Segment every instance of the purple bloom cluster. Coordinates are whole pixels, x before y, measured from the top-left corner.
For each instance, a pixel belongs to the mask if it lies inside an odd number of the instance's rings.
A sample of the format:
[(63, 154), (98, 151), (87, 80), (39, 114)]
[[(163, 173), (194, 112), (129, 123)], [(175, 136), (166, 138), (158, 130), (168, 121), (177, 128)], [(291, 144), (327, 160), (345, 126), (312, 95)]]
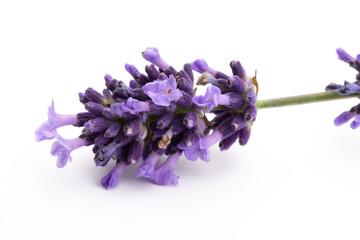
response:
[[(360, 53), (356, 58), (349, 55), (343, 48), (339, 48), (336, 50), (339, 59), (349, 64), (350, 67), (354, 68), (357, 72), (356, 81), (352, 83), (345, 81), (343, 85), (332, 83), (327, 86), (325, 90), (330, 91), (337, 90), (340, 95), (346, 95), (360, 93)], [(340, 126), (353, 119), (350, 125), (352, 129), (357, 129), (360, 125), (360, 103), (349, 110), (342, 113), (337, 117), (335, 118), (334, 122), (336, 126)]]
[[(205, 161), (210, 161), (209, 148), (218, 142), (221, 150), (229, 149), (237, 140), (241, 145), (245, 145), (249, 139), (252, 125), (256, 118), (257, 83), (255, 78), (248, 78), (240, 62), (233, 60), (230, 64), (233, 75), (228, 75), (210, 68), (204, 60), (200, 59), (184, 65), (183, 69), (178, 71), (163, 60), (156, 48), (148, 48), (142, 54), (145, 59), (151, 63), (145, 67), (146, 74), (141, 73), (135, 66), (126, 64), (125, 69), (133, 78), (128, 86), (123, 81), (114, 79), (109, 75), (104, 76), (106, 87), (101, 93), (91, 88), (86, 89), (85, 93), (79, 93), (80, 102), (84, 104), (86, 111), (73, 115), (62, 115), (55, 112), (53, 102), (48, 111), (48, 119), (36, 131), (36, 141), (56, 139), (51, 150), (51, 154), (58, 157), (57, 164), (59, 168), (64, 167), (71, 158), (70, 154), (74, 150), (83, 146), (93, 145), (94, 159), (96, 166), (104, 166), (113, 161), (115, 165), (108, 174), (102, 178), (101, 183), (106, 189), (116, 186), (119, 182), (120, 176), (127, 166), (143, 160), (136, 172), (136, 177), (144, 177), (159, 185), (178, 184), (178, 177), (174, 172), (174, 167), (183, 152), (187, 159), (193, 161), (199, 158)], [(71, 125), (83, 128), (81, 135), (74, 139), (63, 139), (56, 130), (65, 125)], [(205, 95), (195, 96), (193, 70), (202, 74), (197, 81), (197, 85), (208, 85)], [(205, 113), (214, 112), (215, 116), (210, 122), (206, 117)], [(163, 155), (167, 156), (166, 160), (160, 163)]]

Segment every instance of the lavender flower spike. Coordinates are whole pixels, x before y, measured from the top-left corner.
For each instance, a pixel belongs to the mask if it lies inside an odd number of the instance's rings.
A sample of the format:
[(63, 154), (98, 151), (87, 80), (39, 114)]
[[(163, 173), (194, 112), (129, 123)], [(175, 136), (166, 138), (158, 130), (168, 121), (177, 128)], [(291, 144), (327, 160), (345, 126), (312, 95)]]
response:
[(35, 131), (36, 139), (37, 141), (48, 140), (49, 140), (54, 138), (56, 134), (56, 129), (62, 126), (77, 124), (78, 120), (76, 115), (61, 115), (56, 113), (54, 107), (54, 102), (53, 100), (51, 106), (49, 106), (48, 111), (48, 121), (46, 121)]
[(139, 167), (136, 172), (136, 177), (144, 177), (149, 179), (150, 178), (153, 176), (155, 165), (160, 157), (160, 155), (155, 151), (151, 153), (150, 153), (146, 159), (144, 161)]
[(215, 107), (219, 105), (225, 105), (229, 103), (229, 97), (223, 94), (222, 95), (220, 89), (215, 86), (211, 85), (209, 86), (208, 86), (207, 90), (204, 96), (201, 96), (203, 95), (193, 97), (193, 102), (198, 106), (202, 107), (206, 107), (206, 111), (204, 112), (209, 112)]
[(152, 47), (148, 47), (143, 53), (142, 51), (143, 58), (152, 63), (158, 67), (164, 70), (168, 69), (169, 67), (169, 66), (161, 57), (157, 48)]
[(175, 153), (170, 155), (167, 159), (162, 165), (155, 169), (153, 176), (151, 177), (151, 181), (159, 185), (167, 185), (171, 184), (176, 185), (178, 184), (178, 176), (174, 174), (173, 170), (177, 161), (181, 155), (183, 151), (179, 151)]
[(109, 189), (109, 188), (117, 186), (120, 180), (120, 177), (122, 173), (126, 167), (127, 165), (123, 162), (119, 162), (121, 163), (117, 163), (111, 171), (101, 179), (101, 182), (104, 188)]
[(57, 161), (57, 167), (59, 168), (63, 168), (67, 163), (67, 162), (72, 160), (70, 153), (74, 150), (81, 147), (85, 146), (88, 142), (86, 140), (81, 138), (69, 139), (64, 139), (60, 136), (58, 135), (56, 136), (57, 140), (53, 144), (51, 150), (51, 155), (56, 156), (58, 156)]
[(175, 101), (179, 99), (181, 96), (181, 92), (178, 88), (177, 90), (177, 85), (175, 77), (171, 74), (167, 79), (163, 80), (158, 80), (154, 82), (148, 83), (142, 88), (147, 96), (149, 96), (154, 103), (161, 106), (170, 106), (171, 101)]
[[(250, 81), (245, 76), (245, 71), (239, 62), (233, 61), (230, 65), (234, 75), (230, 76), (209, 67), (205, 60), (200, 59), (193, 62), (185, 64), (182, 70), (178, 71), (162, 59), (157, 48), (147, 48), (142, 57), (153, 63), (145, 67), (146, 74), (141, 73), (135, 66), (126, 64), (125, 68), (133, 78), (128, 86), (124, 81), (114, 79), (108, 73), (105, 77), (106, 89), (100, 92), (88, 87), (84, 93), (79, 93), (79, 100), (85, 107), (86, 111), (73, 115), (60, 115), (55, 113), (53, 102), (48, 111), (48, 121), (44, 122), (36, 131), (36, 141), (57, 138), (52, 146), (51, 154), (57, 157), (57, 166), (62, 169), (71, 159), (71, 152), (76, 149), (85, 146), (93, 145), (94, 161), (96, 166), (105, 166), (113, 160), (117, 163), (101, 180), (101, 184), (107, 189), (118, 185), (120, 177), (127, 165), (137, 163), (142, 157), (143, 161), (136, 171), (136, 177), (143, 177), (159, 185), (178, 184), (178, 177), (174, 172), (174, 168), (182, 152), (188, 160), (194, 161), (199, 158), (205, 161), (210, 161), (209, 148), (218, 142), (221, 150), (227, 150), (238, 138), (241, 145), (245, 145), (250, 136), (251, 127), (256, 118), (257, 111), (256, 106), (257, 96)], [(71, 125), (82, 128), (79, 138), (71, 139), (63, 139), (57, 132), (57, 128), (62, 126)], [(209, 85), (204, 96), (195, 96), (193, 70), (203, 73), (196, 85)], [(352, 109), (355, 119), (350, 127), (357, 128), (360, 124), (360, 117), (356, 117), (360, 112)], [(354, 92), (360, 90), (360, 84), (346, 84), (347, 91)], [(165, 162), (155, 167), (163, 153), (168, 156)], [(210, 111), (216, 115), (210, 122), (204, 113)], [(351, 67), (357, 66), (357, 59)], [(213, 108), (220, 105), (225, 107)]]

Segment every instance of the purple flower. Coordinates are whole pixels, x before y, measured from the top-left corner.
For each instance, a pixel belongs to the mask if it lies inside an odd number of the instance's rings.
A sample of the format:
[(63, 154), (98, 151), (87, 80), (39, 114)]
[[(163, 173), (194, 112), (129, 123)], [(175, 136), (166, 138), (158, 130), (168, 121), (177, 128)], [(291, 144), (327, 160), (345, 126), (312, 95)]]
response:
[(117, 186), (120, 180), (120, 177), (122, 173), (126, 167), (127, 165), (123, 162), (119, 162), (121, 163), (117, 163), (110, 172), (101, 179), (101, 182), (104, 188), (109, 189), (109, 188)]
[(360, 125), (360, 104), (356, 105), (357, 106), (352, 107), (350, 111), (346, 111), (341, 114), (337, 117), (335, 118), (334, 123), (337, 126), (343, 125), (344, 124), (353, 118), (355, 119), (351, 122), (350, 127), (353, 129), (357, 129)]
[(152, 47), (148, 47), (143, 53), (142, 51), (143, 58), (152, 63), (158, 67), (164, 70), (168, 69), (169, 67), (169, 66), (161, 57), (157, 48)]
[(115, 142), (112, 142), (106, 145), (102, 145), (99, 150), (97, 155), (95, 158), (95, 162), (96, 166), (102, 166), (106, 165), (114, 154), (116, 150), (119, 146), (120, 145)]
[(191, 63), (190, 63), (193, 70), (200, 73), (208, 72), (212, 75), (215, 75), (216, 73), (216, 71), (208, 66), (207, 61), (206, 63), (205, 59), (198, 59)]
[(170, 185), (168, 184), (177, 185), (178, 183), (178, 176), (174, 174), (174, 168), (177, 161), (183, 152), (179, 151), (175, 153), (170, 155), (169, 155), (167, 159), (163, 164), (156, 168), (150, 180), (159, 185)]
[(356, 113), (351, 111), (346, 111), (344, 112), (337, 117), (335, 118), (334, 123), (336, 126), (340, 126), (344, 124), (356, 116)]
[(223, 78), (225, 79), (229, 77), (227, 75), (223, 73), (213, 69), (208, 66), (207, 62), (203, 59), (198, 59), (191, 63), (190, 64), (192, 68), (192, 69), (202, 74), (207, 72), (216, 77), (217, 78)]
[(121, 124), (117, 122), (113, 123), (107, 128), (107, 129), (104, 134), (105, 137), (107, 138), (111, 138), (116, 136), (119, 132), (121, 128)]
[(354, 62), (356, 59), (348, 54), (345, 50), (341, 48), (337, 48), (336, 51), (339, 59), (347, 63)]
[(94, 118), (85, 123), (84, 126), (86, 129), (92, 132), (101, 132), (105, 130), (110, 126), (112, 122), (106, 118), (102, 117), (96, 117), (98, 118)]
[(59, 157), (57, 159), (57, 167), (59, 168), (63, 168), (67, 163), (67, 162), (72, 160), (70, 153), (74, 150), (78, 148), (82, 147), (86, 145), (86, 140), (81, 138), (69, 139), (63, 139), (60, 135), (56, 135), (57, 140), (52, 145), (51, 151), (51, 155)]
[(330, 83), (332, 84), (327, 85), (325, 89), (325, 91), (329, 91), (338, 90), (342, 88), (343, 86), (344, 85), (334, 83)]
[(188, 128), (190, 129), (196, 126), (198, 122), (198, 118), (199, 118), (197, 113), (193, 111), (188, 111), (190, 112), (187, 112), (185, 116), (183, 121), (183, 125), (184, 125)]
[(187, 159), (191, 161), (195, 161), (198, 158), (202, 159), (202, 160), (207, 162), (210, 161), (210, 157), (208, 148), (205, 144), (202, 149), (201, 147), (200, 149), (200, 136), (196, 136), (191, 145), (189, 146), (186, 145), (183, 141), (178, 144), (177, 147), (185, 152), (184, 153), (184, 154)]
[[(250, 135), (250, 128), (256, 117), (255, 101), (257, 97), (252, 85), (245, 75), (245, 71), (239, 62), (233, 61), (230, 65), (235, 76), (228, 76), (209, 67), (205, 60), (200, 59), (184, 65), (183, 69), (178, 71), (163, 60), (156, 48), (147, 48), (142, 57), (153, 63), (145, 67), (145, 73), (141, 73), (135, 66), (126, 64), (125, 68), (133, 78), (127, 86), (123, 81), (112, 78), (108, 73), (105, 77), (106, 89), (100, 92), (88, 87), (85, 92), (79, 94), (79, 100), (85, 107), (86, 111), (73, 115), (60, 115), (55, 113), (54, 104), (49, 107), (48, 114), (48, 121), (44, 122), (36, 131), (36, 140), (57, 139), (52, 145), (51, 154), (57, 157), (57, 166), (62, 169), (71, 159), (71, 151), (84, 146), (93, 145), (94, 161), (96, 166), (104, 166), (114, 159), (116, 164), (107, 175), (101, 179), (101, 184), (107, 189), (118, 185), (120, 176), (128, 164), (135, 164), (143, 157), (143, 162), (136, 171), (136, 177), (144, 177), (159, 185), (177, 184), (179, 178), (174, 172), (175, 165), (183, 152), (187, 159), (193, 161), (199, 158), (205, 161), (210, 161), (209, 148), (218, 142), (221, 150), (226, 150), (239, 138), (240, 144), (246, 143)], [(57, 132), (57, 127), (72, 125), (83, 128), (79, 138), (71, 139), (63, 139)], [(210, 84), (204, 96), (195, 96), (193, 69), (203, 74), (197, 83), (201, 85)], [(209, 122), (204, 113), (212, 111), (216, 116)], [(166, 161), (156, 167), (162, 154), (169, 156)], [(355, 117), (352, 127), (360, 126), (360, 120)], [(358, 86), (348, 85), (350, 93), (356, 90)], [(220, 105), (227, 107), (212, 109)]]
[(48, 140), (52, 139), (55, 137), (56, 133), (56, 129), (62, 126), (77, 124), (78, 120), (76, 115), (61, 115), (56, 113), (54, 108), (54, 104), (53, 100), (51, 106), (49, 106), (48, 111), (48, 121), (46, 121), (35, 131), (36, 139), (37, 141)]
[(136, 172), (136, 177), (143, 177), (148, 178), (148, 179), (152, 177), (154, 173), (155, 164), (156, 164), (160, 157), (160, 156), (157, 152), (153, 151), (155, 152), (151, 152), (141, 165), (139, 167)]
[(54, 128), (52, 124), (48, 121), (44, 121), (36, 130), (35, 133), (36, 137), (36, 141), (50, 140), (54, 138), (56, 134), (56, 128)]
[(140, 101), (131, 97), (129, 98), (128, 98), (126, 102), (116, 103), (112, 103), (111, 106), (111, 110), (113, 110), (117, 115), (121, 116), (125, 114), (125, 113), (136, 114), (142, 112), (146, 112), (150, 110), (150, 104), (147, 102)]
[(239, 135), (239, 143), (241, 146), (245, 146), (246, 145), (250, 138), (251, 130), (251, 126), (252, 125), (248, 124), (246, 126), (241, 129), (240, 128)]
[(353, 129), (357, 129), (360, 125), (360, 115), (357, 115), (353, 121), (351, 122), (350, 127)]
[(148, 83), (142, 88), (147, 96), (149, 96), (154, 103), (161, 106), (170, 106), (170, 102), (178, 100), (181, 96), (181, 94), (180, 90), (176, 88), (177, 86), (176, 80), (174, 76), (170, 75), (167, 79), (163, 80), (159, 80), (149, 83)]
[(230, 64), (230, 66), (232, 70), (233, 74), (239, 77), (244, 80), (246, 79), (246, 74), (245, 70), (242, 66), (240, 62), (236, 60), (233, 60)]
[(343, 86), (342, 87), (338, 89), (339, 94), (342, 95), (347, 95), (351, 94), (358, 93), (360, 92), (360, 87), (357, 83), (353, 83), (345, 82)]
[(217, 131), (212, 132), (212, 134), (206, 136), (201, 138), (199, 142), (199, 145), (200, 149), (207, 149), (209, 148), (216, 143), (222, 140), (223, 139), (223, 135), (219, 132), (221, 131), (215, 130)]
[(134, 65), (126, 64), (125, 63), (125, 68), (128, 73), (134, 77), (137, 76), (141, 75), (141, 74), (138, 70)]
[(229, 99), (227, 95), (222, 94), (219, 88), (215, 86), (209, 85), (211, 86), (208, 86), (207, 90), (204, 96), (201, 96), (203, 95), (193, 97), (193, 102), (198, 106), (202, 107), (206, 107), (206, 111), (204, 112), (209, 112), (215, 107), (219, 105), (225, 105), (229, 103)]
[(355, 58), (349, 55), (344, 49), (340, 48), (336, 49), (339, 59), (347, 63), (353, 68), (360, 72), (360, 54)]

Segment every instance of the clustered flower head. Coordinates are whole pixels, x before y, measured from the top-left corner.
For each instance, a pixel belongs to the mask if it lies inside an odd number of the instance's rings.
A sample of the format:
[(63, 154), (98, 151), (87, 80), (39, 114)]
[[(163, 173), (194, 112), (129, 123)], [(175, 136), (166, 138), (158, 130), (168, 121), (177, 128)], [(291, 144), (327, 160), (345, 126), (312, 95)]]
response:
[[(336, 90), (340, 95), (344, 95), (359, 94), (360, 92), (360, 53), (356, 58), (349, 55), (342, 47), (337, 49), (338, 58), (343, 61), (349, 64), (350, 67), (354, 68), (357, 72), (356, 81), (352, 83), (345, 81), (343, 85), (333, 83), (329, 84), (326, 88), (327, 91), (331, 91)], [(336, 126), (340, 126), (353, 119), (350, 125), (351, 128), (354, 129), (358, 128), (360, 125), (360, 103), (349, 110), (342, 113), (337, 117), (335, 118), (334, 122)]]
[[(221, 150), (228, 150), (237, 140), (240, 145), (245, 145), (249, 139), (252, 125), (256, 119), (257, 111), (255, 105), (257, 98), (257, 86), (256, 77), (248, 78), (242, 66), (238, 61), (231, 61), (232, 76), (210, 68), (205, 60), (199, 59), (191, 63), (185, 64), (182, 70), (178, 71), (163, 60), (156, 48), (148, 48), (142, 54), (145, 59), (151, 63), (145, 67), (146, 74), (140, 72), (135, 66), (126, 64), (125, 69), (133, 77), (128, 86), (123, 81), (115, 79), (107, 74), (105, 78), (106, 87), (101, 93), (91, 88), (86, 89), (84, 93), (79, 93), (80, 102), (84, 105), (86, 111), (73, 115), (63, 115), (55, 112), (54, 103), (48, 108), (48, 119), (36, 131), (36, 141), (56, 139), (51, 148), (51, 154), (57, 157), (57, 166), (62, 169), (71, 159), (71, 152), (80, 147), (93, 145), (92, 150), (95, 154), (94, 161), (97, 166), (104, 166), (111, 162), (114, 166), (108, 174), (102, 178), (101, 183), (106, 189), (116, 186), (119, 182), (120, 176), (127, 166), (142, 161), (136, 172), (136, 177), (143, 177), (159, 185), (178, 184), (178, 177), (174, 172), (174, 168), (178, 160), (183, 153), (188, 160), (194, 161), (199, 158), (205, 161), (210, 161), (209, 148), (217, 142)], [(59, 127), (70, 125), (83, 128), (80, 137), (73, 139), (65, 139), (56, 131)], [(193, 70), (201, 74), (196, 85), (208, 85), (205, 95), (196, 96), (194, 86), (194, 77)], [(211, 121), (207, 119), (206, 113), (214, 113), (215, 117)], [(167, 156), (165, 161), (160, 161), (163, 155)]]

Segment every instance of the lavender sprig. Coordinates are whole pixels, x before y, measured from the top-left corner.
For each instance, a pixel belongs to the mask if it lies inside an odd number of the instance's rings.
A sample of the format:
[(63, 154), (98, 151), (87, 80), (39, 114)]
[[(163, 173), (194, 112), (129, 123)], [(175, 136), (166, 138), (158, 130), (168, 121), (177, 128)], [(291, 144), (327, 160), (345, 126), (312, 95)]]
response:
[[(80, 102), (84, 104), (86, 111), (75, 115), (60, 115), (55, 112), (53, 102), (48, 111), (48, 121), (44, 122), (36, 131), (36, 137), (37, 141), (56, 139), (51, 150), (52, 155), (58, 156), (58, 167), (62, 169), (71, 159), (70, 153), (74, 150), (83, 146), (93, 146), (95, 166), (104, 166), (113, 161), (115, 167), (100, 181), (106, 189), (116, 186), (119, 182), (120, 176), (125, 169), (127, 165), (134, 164), (143, 159), (136, 173), (136, 177), (143, 177), (159, 185), (178, 184), (178, 177), (174, 172), (174, 167), (183, 152), (187, 160), (194, 161), (199, 158), (205, 161), (210, 161), (209, 148), (218, 142), (221, 150), (229, 149), (238, 139), (240, 145), (244, 145), (249, 141), (251, 127), (256, 118), (256, 85), (246, 74), (239, 61), (233, 61), (229, 64), (234, 74), (229, 76), (208, 66), (205, 60), (201, 59), (184, 65), (183, 69), (178, 71), (163, 59), (156, 48), (148, 48), (143, 53), (143, 57), (151, 63), (145, 67), (146, 74), (142, 73), (133, 65), (126, 64), (125, 68), (133, 78), (128, 87), (123, 81), (114, 79), (108, 73), (105, 77), (106, 88), (101, 93), (89, 87), (84, 93), (79, 93)], [(78, 138), (71, 140), (64, 140), (57, 131), (59, 127), (70, 125), (83, 128), (82, 134)], [(197, 82), (198, 86), (209, 84), (205, 95), (195, 95), (193, 70), (202, 74)], [(215, 113), (215, 118), (210, 121), (206, 118), (206, 113)], [(157, 164), (163, 155), (167, 155), (167, 160), (161, 164)]]
[[(93, 146), (95, 166), (104, 166), (113, 161), (114, 166), (108, 174), (101, 179), (102, 185), (107, 189), (114, 187), (118, 184), (122, 173), (128, 165), (142, 161), (136, 172), (136, 177), (143, 177), (159, 185), (177, 185), (179, 177), (174, 172), (175, 165), (183, 153), (188, 160), (194, 161), (199, 158), (204, 161), (210, 161), (209, 148), (218, 142), (221, 151), (229, 149), (236, 141), (243, 146), (247, 144), (259, 109), (278, 107), (356, 97), (360, 97), (360, 54), (356, 59), (340, 48), (336, 50), (339, 58), (357, 71), (356, 80), (353, 84), (346, 81), (343, 85), (332, 83), (327, 86), (325, 92), (265, 100), (257, 100), (258, 85), (256, 77), (248, 77), (240, 62), (235, 60), (230, 63), (232, 75), (228, 75), (210, 67), (203, 58), (184, 65), (182, 70), (178, 71), (163, 59), (156, 48), (148, 48), (142, 54), (151, 64), (145, 67), (146, 74), (142, 73), (133, 65), (126, 64), (125, 69), (133, 77), (128, 87), (123, 81), (114, 79), (108, 73), (105, 77), (106, 88), (100, 93), (90, 87), (83, 93), (79, 93), (79, 101), (84, 104), (86, 112), (70, 115), (57, 114), (52, 103), (48, 110), (48, 119), (35, 132), (37, 141), (56, 139), (51, 150), (51, 154), (58, 157), (57, 166), (61, 168), (71, 161), (71, 151), (84, 146)], [(339, 115), (334, 121), (337, 127), (353, 119), (350, 127), (354, 129), (360, 126), (360, 104)], [(74, 139), (64, 139), (56, 129), (70, 125), (83, 128), (81, 135)], [(204, 95), (196, 95), (193, 70), (201, 74), (196, 83), (198, 85), (208, 85)], [(206, 113), (211, 113), (215, 115), (212, 120), (208, 120)], [(164, 162), (160, 163), (163, 155), (168, 156)]]

